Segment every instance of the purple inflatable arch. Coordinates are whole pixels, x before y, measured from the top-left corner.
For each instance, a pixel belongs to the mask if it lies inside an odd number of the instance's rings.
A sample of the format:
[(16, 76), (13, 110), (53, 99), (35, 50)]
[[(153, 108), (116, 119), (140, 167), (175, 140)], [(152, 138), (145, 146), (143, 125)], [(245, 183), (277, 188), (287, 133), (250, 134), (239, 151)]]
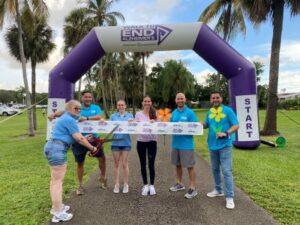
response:
[(259, 136), (258, 117), (256, 93), (256, 77), (254, 65), (247, 60), (230, 46), (206, 25), (201, 23), (189, 23), (187, 24), (149, 25), (144, 25), (117, 27), (97, 27), (90, 31), (88, 35), (59, 63), (55, 67), (50, 73), (49, 78), (49, 99), (61, 99), (67, 101), (73, 98), (74, 88), (75, 83), (82, 76), (107, 52), (124, 52), (129, 51), (134, 52), (157, 51), (192, 49), (220, 73), (224, 75), (229, 81), (230, 106), (236, 111), (240, 123), (240, 127), (237, 134), (237, 139), (234, 145), (239, 148), (249, 149), (253, 149), (259, 146), (260, 142)]

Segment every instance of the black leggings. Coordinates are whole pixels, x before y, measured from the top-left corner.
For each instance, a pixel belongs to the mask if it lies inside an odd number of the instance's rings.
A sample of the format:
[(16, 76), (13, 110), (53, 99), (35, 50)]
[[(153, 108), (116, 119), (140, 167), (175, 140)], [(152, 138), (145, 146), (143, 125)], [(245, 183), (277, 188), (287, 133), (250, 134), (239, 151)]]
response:
[(154, 184), (155, 176), (155, 165), (154, 167), (157, 150), (157, 141), (143, 142), (138, 141), (137, 144), (137, 149), (140, 161), (142, 178), (143, 178), (144, 185), (148, 184), (147, 178), (146, 163), (146, 157), (148, 154), (148, 164), (150, 176), (150, 184), (152, 185)]

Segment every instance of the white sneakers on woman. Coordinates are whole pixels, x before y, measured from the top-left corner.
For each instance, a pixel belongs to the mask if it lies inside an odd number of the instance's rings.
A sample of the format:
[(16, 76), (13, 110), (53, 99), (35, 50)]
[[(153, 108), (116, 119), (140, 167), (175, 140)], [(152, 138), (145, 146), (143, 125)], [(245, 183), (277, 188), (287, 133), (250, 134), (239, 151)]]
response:
[(154, 185), (150, 185), (146, 184), (148, 185), (144, 185), (142, 189), (142, 193), (141, 193), (143, 196), (147, 196), (148, 194), (152, 196), (155, 195), (156, 195), (156, 193)]
[[(124, 193), (128, 193), (129, 192), (129, 188), (128, 184), (124, 184), (122, 192)], [(119, 187), (120, 186), (116, 185), (115, 184), (113, 192), (115, 193), (119, 193), (120, 191)]]
[(51, 220), (53, 224), (54, 223), (57, 223), (63, 221), (68, 221), (72, 219), (73, 218), (73, 214), (69, 213), (68, 213), (65, 211), (61, 210), (61, 211), (57, 213), (53, 212), (53, 216)]
[(156, 191), (155, 190), (154, 185), (150, 185), (149, 188), (149, 192), (151, 196), (154, 195), (156, 195)]
[(140, 193), (144, 196), (147, 196), (149, 191), (149, 185), (147, 184), (148, 185), (144, 185), (142, 189), (142, 193)]

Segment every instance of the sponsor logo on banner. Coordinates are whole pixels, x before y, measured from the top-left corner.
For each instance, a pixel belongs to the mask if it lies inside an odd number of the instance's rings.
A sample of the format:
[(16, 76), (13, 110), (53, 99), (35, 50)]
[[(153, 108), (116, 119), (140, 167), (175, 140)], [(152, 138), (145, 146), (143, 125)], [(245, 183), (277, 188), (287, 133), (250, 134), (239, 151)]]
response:
[(125, 26), (121, 31), (121, 41), (126, 42), (156, 42), (158, 46), (159, 45), (165, 40), (172, 31), (171, 29), (160, 25), (148, 25), (144, 26), (142, 25), (140, 26)]

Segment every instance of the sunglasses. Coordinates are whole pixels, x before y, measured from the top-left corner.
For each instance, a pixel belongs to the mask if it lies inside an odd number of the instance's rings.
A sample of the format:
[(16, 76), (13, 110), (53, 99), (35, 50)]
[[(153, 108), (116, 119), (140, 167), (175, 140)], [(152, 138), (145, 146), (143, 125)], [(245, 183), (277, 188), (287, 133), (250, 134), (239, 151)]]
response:
[(77, 111), (81, 111), (81, 108), (79, 107), (75, 107), (73, 108)]

